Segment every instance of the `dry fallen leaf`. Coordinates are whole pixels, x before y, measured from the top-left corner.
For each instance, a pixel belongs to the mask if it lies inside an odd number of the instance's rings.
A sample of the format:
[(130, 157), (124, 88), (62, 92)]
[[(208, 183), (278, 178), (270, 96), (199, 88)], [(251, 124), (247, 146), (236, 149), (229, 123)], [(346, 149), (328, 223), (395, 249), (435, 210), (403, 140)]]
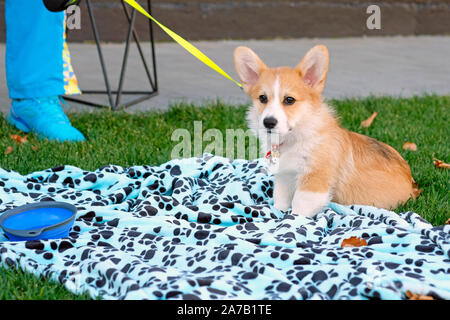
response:
[(406, 297), (410, 300), (435, 300), (434, 297), (420, 294), (415, 294), (410, 291), (406, 291)]
[(10, 135), (11, 139), (15, 140), (16, 142), (23, 143), (27, 143), (27, 136), (23, 137), (19, 135), (12, 135), (14, 134)]
[(373, 121), (377, 115), (377, 112), (373, 112), (373, 114), (367, 119), (361, 122), (361, 126), (366, 128), (370, 127)]
[(446, 225), (450, 225), (450, 217), (445, 223)]
[(354, 247), (367, 246), (367, 243), (365, 239), (353, 236), (351, 237), (343, 240), (341, 244), (341, 246), (342, 248), (347, 247)]
[(10, 154), (13, 150), (14, 149), (10, 146), (9, 145), (6, 149), (4, 154), (6, 155)]
[(437, 168), (444, 169), (448, 169), (450, 168), (450, 164), (445, 163), (442, 161), (435, 158), (434, 157), (433, 162)]
[(417, 145), (415, 143), (411, 142), (406, 142), (403, 146), (403, 150), (417, 151)]

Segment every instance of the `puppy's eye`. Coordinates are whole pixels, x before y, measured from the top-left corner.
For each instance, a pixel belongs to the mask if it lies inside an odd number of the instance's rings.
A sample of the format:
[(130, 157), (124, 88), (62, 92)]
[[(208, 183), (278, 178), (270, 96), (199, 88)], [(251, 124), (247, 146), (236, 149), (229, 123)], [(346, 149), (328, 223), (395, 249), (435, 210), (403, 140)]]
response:
[(264, 104), (268, 102), (268, 99), (266, 95), (260, 95), (259, 98), (260, 102)]
[(292, 105), (296, 102), (295, 98), (291, 97), (286, 97), (283, 102), (286, 105)]

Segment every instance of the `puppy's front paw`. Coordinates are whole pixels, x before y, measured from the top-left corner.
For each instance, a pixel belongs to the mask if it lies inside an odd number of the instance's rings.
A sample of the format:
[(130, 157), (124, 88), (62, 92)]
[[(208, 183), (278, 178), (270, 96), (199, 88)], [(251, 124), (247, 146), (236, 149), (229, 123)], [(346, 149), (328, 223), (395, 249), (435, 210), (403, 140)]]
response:
[(278, 185), (276, 185), (274, 189), (274, 207), (279, 210), (282, 211), (286, 211), (290, 208), (292, 200), (291, 195), (291, 194), (287, 188), (283, 188), (282, 186)]
[(302, 215), (308, 217), (312, 217), (316, 215), (321, 209), (329, 203), (330, 197), (329, 193), (319, 193), (304, 191), (297, 190), (292, 201), (292, 215)]
[(290, 207), (289, 201), (274, 201), (274, 207), (279, 210), (282, 211), (287, 211)]

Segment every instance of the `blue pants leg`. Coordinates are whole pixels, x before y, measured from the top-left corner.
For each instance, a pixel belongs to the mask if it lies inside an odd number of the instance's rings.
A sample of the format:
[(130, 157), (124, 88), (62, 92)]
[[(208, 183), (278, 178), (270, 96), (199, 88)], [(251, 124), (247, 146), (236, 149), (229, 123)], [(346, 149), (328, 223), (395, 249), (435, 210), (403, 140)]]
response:
[(10, 99), (28, 99), (67, 94), (68, 72), (70, 65), (70, 55), (67, 62), (68, 52), (64, 37), (64, 22), (65, 16), (64, 12), (54, 13), (48, 11), (41, 0), (6, 0), (5, 5), (6, 37), (6, 73)]

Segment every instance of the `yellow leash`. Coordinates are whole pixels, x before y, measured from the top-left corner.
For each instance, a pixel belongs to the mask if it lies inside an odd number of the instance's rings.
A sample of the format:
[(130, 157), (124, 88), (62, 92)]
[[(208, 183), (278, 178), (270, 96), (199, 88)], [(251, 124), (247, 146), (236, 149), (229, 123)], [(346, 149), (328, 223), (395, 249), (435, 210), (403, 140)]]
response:
[(240, 83), (236, 81), (223, 70), (209, 58), (198, 49), (190, 43), (174, 32), (163, 25), (154, 18), (141, 6), (134, 0), (123, 0), (139, 12), (147, 17), (157, 24), (160, 27), (173, 39), (179, 44), (186, 50), (209, 67), (230, 80), (240, 87), (243, 87)]

